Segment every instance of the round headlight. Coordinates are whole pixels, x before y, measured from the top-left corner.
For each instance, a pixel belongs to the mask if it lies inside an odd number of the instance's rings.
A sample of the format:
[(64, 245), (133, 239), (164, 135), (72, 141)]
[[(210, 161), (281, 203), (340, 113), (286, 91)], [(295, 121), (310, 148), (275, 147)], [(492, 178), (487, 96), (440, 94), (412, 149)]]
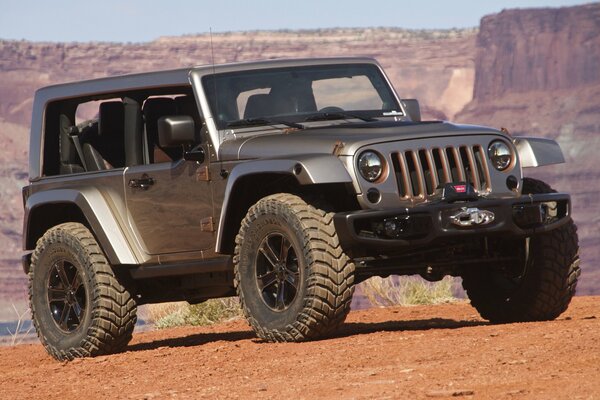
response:
[(489, 144), (488, 151), (488, 155), (494, 168), (500, 171), (504, 171), (511, 165), (513, 156), (511, 148), (504, 141), (497, 140)]
[(373, 182), (380, 178), (383, 172), (383, 161), (380, 155), (375, 152), (371, 151), (364, 151), (358, 158), (358, 167), (359, 171), (363, 178), (370, 182)]

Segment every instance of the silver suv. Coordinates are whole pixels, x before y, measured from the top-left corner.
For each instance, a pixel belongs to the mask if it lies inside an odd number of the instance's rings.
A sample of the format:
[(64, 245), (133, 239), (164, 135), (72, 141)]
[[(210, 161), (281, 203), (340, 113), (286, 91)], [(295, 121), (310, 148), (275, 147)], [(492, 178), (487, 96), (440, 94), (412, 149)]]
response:
[(355, 284), (372, 276), (419, 274), (432, 282), (447, 275), (460, 276), (469, 298), (483, 317), (493, 322), (549, 320), (564, 312), (573, 296), (579, 274), (578, 241), (568, 194), (557, 193), (542, 181), (523, 177), (522, 168), (564, 162), (560, 147), (552, 140), (511, 136), (506, 130), (422, 120), (417, 100), (400, 100), (377, 61), (367, 58), (330, 58), (227, 64), (106, 78), (45, 87), (35, 93), (31, 132), (29, 183), (23, 190), (25, 211), (23, 268), (29, 276), (29, 294), (34, 323), (40, 339), (50, 354), (60, 360), (120, 351), (129, 343), (136, 320), (136, 308), (139, 304), (183, 300), (194, 303), (238, 293), (245, 316), (258, 336), (269, 341), (301, 341), (330, 335), (348, 314)]

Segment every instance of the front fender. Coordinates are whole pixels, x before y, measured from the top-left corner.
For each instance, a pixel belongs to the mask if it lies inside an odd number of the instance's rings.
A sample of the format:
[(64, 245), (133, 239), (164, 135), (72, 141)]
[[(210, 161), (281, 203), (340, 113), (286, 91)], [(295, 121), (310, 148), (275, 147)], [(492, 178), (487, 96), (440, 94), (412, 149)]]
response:
[(327, 154), (319, 155), (303, 155), (295, 156), (294, 159), (272, 159), (251, 161), (243, 162), (235, 166), (230, 172), (226, 187), (218, 226), (215, 250), (217, 252), (221, 252), (223, 245), (223, 234), (229, 210), (230, 197), (236, 183), (239, 179), (245, 176), (264, 173), (279, 173), (294, 176), (300, 185), (336, 183), (351, 183), (352, 180), (348, 172), (340, 160), (336, 156)]
[(25, 206), (24, 229), (24, 244), (29, 243), (32, 226), (35, 222), (30, 218), (38, 207), (54, 204), (73, 204), (82, 212), (108, 259), (112, 265), (121, 264), (137, 264), (138, 261), (116, 219), (101, 193), (95, 188), (91, 187), (84, 190), (63, 189), (49, 190), (32, 194), (27, 200)]
[(513, 141), (517, 149), (522, 167), (537, 167), (547, 165), (557, 164), (565, 162), (562, 151), (558, 143), (551, 139), (532, 137), (515, 137)]

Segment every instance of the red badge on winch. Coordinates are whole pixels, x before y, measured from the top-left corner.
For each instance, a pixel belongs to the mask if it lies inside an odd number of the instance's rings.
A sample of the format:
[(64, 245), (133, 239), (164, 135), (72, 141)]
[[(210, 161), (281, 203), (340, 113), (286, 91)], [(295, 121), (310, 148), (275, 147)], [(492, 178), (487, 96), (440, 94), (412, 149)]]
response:
[(467, 186), (465, 185), (454, 185), (454, 190), (455, 188), (456, 193), (466, 193), (467, 189)]

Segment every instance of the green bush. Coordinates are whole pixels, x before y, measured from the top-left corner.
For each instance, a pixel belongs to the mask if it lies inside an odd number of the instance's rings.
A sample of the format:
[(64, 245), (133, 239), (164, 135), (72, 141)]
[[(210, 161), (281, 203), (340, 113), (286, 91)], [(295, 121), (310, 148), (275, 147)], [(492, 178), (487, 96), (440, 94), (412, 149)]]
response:
[(392, 276), (387, 278), (373, 277), (361, 284), (362, 291), (372, 305), (377, 306), (412, 305), (423, 305), (445, 303), (457, 300), (453, 294), (454, 278), (447, 276), (439, 282), (428, 282), (418, 276)]

